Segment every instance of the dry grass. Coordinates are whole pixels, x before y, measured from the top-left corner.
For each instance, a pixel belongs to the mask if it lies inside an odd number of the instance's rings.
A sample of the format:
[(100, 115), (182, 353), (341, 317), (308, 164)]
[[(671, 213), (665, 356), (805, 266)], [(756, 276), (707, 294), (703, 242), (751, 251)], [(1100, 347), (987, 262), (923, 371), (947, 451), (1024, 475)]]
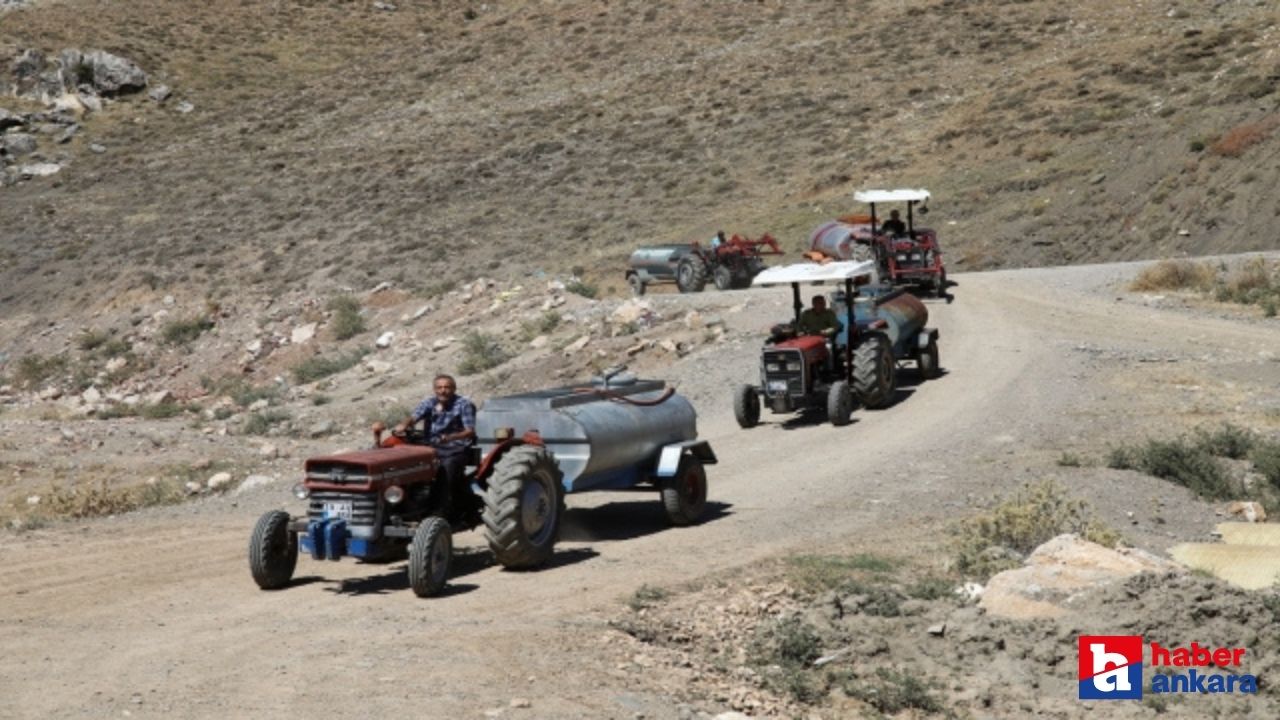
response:
[(1181, 259), (1167, 259), (1142, 269), (1129, 285), (1129, 289), (1135, 291), (1179, 290), (1206, 290), (1212, 287), (1217, 277), (1217, 270), (1207, 263)]
[(1280, 115), (1271, 115), (1261, 120), (1242, 124), (1228, 131), (1208, 148), (1211, 153), (1224, 157), (1237, 158), (1242, 156), (1247, 149), (1266, 140), (1280, 123)]

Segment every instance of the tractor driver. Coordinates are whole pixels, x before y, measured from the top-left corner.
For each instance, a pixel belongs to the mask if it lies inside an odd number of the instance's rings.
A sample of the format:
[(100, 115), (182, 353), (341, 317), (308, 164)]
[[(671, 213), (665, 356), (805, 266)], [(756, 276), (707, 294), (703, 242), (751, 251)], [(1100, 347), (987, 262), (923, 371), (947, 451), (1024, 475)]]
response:
[(842, 326), (835, 312), (827, 307), (826, 298), (822, 295), (817, 295), (812, 298), (812, 306), (800, 314), (797, 331), (801, 335), (821, 335), (827, 337), (831, 337), (838, 333)]
[(727, 243), (725, 232), (721, 229), (710, 241), (711, 248), (715, 250)]
[(901, 220), (900, 215), (898, 210), (892, 210), (890, 214), (890, 218), (881, 225), (882, 232), (893, 237), (900, 237), (906, 234), (907, 230), (905, 223)]
[(446, 373), (435, 376), (433, 383), (433, 396), (425, 398), (407, 419), (398, 424), (395, 429), (401, 434), (418, 422), (426, 421), (426, 442), (436, 450), (438, 461), (446, 482), (440, 484), (443, 494), (441, 507), (450, 507), (452, 493), (460, 487), (464, 479), (468, 450), (475, 441), (476, 408), (470, 400), (456, 393), (456, 380)]

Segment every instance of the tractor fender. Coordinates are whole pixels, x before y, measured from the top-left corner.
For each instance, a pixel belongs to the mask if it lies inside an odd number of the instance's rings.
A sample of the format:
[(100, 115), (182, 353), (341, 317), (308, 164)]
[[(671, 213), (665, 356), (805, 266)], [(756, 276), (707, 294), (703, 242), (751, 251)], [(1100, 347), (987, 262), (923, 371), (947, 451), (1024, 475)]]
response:
[(940, 336), (939, 331), (935, 328), (923, 328), (917, 336), (917, 347), (922, 350), (926, 348), (932, 341), (936, 341)]
[(718, 461), (709, 443), (705, 440), (692, 440), (666, 445), (662, 448), (654, 475), (659, 478), (675, 477), (681, 459), (687, 454), (693, 456), (704, 464), (716, 464)]

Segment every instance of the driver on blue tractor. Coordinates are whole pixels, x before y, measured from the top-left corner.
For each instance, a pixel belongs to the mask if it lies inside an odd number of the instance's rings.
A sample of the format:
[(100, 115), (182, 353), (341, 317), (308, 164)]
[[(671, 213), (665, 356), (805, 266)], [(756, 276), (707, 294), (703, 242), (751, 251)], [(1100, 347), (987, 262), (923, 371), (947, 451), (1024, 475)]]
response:
[(804, 310), (800, 315), (797, 330), (800, 335), (820, 335), (826, 337), (833, 337), (842, 327), (835, 312), (827, 307), (826, 297), (822, 295), (817, 295), (812, 298), (812, 306)]
[(433, 379), (433, 395), (426, 398), (418, 405), (408, 418), (395, 427), (396, 434), (402, 435), (422, 421), (426, 422), (424, 442), (436, 450), (440, 469), (444, 482), (436, 484), (442, 494), (438, 507), (452, 508), (451, 502), (452, 494), (460, 490), (464, 480), (469, 448), (475, 443), (476, 407), (469, 399), (456, 393), (456, 381), (451, 375), (441, 374)]

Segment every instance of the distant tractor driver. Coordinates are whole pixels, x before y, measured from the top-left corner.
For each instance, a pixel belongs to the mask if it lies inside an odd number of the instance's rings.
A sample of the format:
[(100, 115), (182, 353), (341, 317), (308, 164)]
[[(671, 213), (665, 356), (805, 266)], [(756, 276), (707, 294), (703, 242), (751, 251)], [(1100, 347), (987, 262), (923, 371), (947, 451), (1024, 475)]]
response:
[(883, 223), (881, 227), (883, 233), (887, 234), (894, 237), (900, 237), (906, 234), (907, 230), (905, 223), (901, 220), (899, 212), (896, 209), (890, 212), (890, 218)]
[(835, 335), (842, 327), (835, 312), (827, 307), (826, 298), (821, 295), (817, 295), (812, 298), (812, 306), (801, 313), (797, 330), (800, 335), (820, 335), (829, 337)]

